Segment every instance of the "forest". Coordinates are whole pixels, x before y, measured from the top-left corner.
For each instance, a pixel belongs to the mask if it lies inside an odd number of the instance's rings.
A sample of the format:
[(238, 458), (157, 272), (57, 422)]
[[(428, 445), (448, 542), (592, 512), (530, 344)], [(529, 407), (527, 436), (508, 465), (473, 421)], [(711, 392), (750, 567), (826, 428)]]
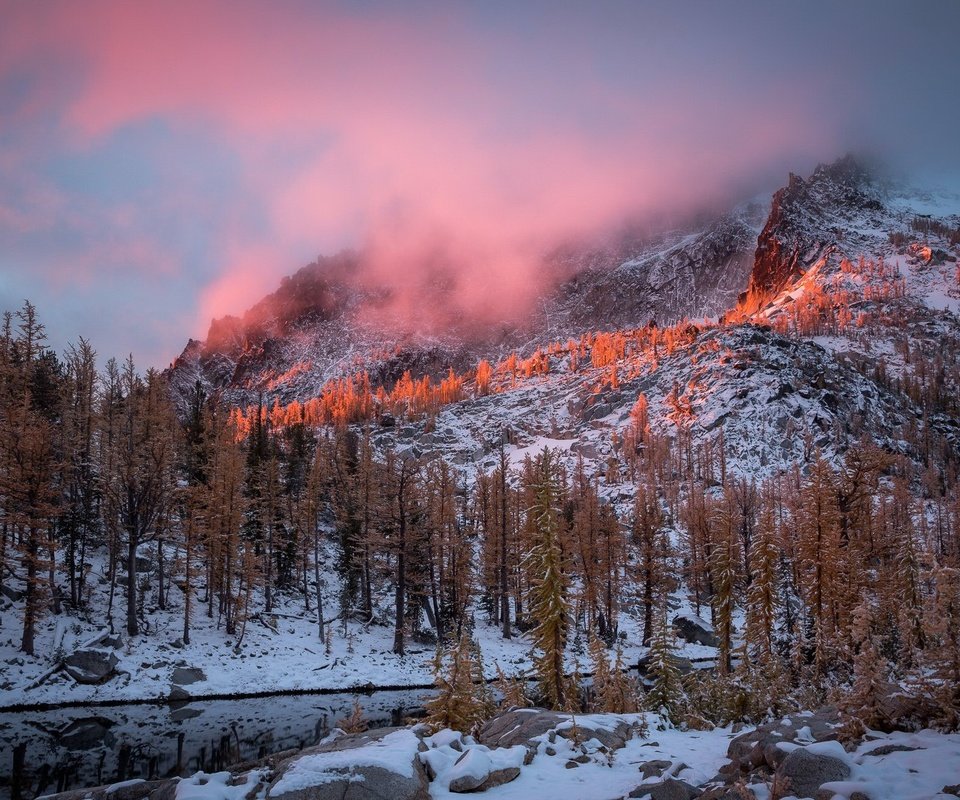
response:
[[(436, 642), (439, 697), (430, 704), (435, 721), (466, 730), (491, 712), (472, 630), (479, 616), (498, 626), (503, 638), (529, 637), (537, 681), (534, 689), (500, 673), (503, 696), (558, 709), (621, 711), (651, 708), (692, 725), (746, 720), (834, 701), (856, 726), (877, 725), (892, 714), (955, 728), (960, 724), (960, 499), (951, 448), (920, 427), (906, 452), (883, 450), (864, 431), (839, 461), (829, 461), (811, 444), (809, 460), (760, 480), (727, 468), (722, 435), (695, 443), (686, 424), (682, 390), (674, 392), (671, 433), (651, 424), (646, 397), (638, 395), (613, 457), (599, 471), (565, 463), (548, 450), (515, 465), (507, 455), (508, 431), (499, 431), (498, 464), (490, 473), (454, 467), (442, 458), (418, 458), (374, 443), (374, 431), (402, 416), (428, 416), (445, 403), (490, 392), (521, 374), (589, 362), (611, 383), (628, 352), (652, 354), (698, 335), (691, 325), (592, 336), (493, 367), (488, 363), (434, 385), (405, 377), (393, 387), (373, 389), (362, 379), (328, 387), (319, 418), (304, 412), (310, 405), (239, 410), (207, 396), (199, 381), (179, 412), (162, 372), (139, 373), (132, 358), (98, 367), (96, 353), (83, 338), (60, 358), (45, 343), (44, 327), (31, 303), (4, 317), (0, 346), (0, 585), (23, 593), (21, 651), (33, 655), (38, 622), (48, 615), (104, 615), (108, 626), (135, 641), (145, 635), (144, 604), (182, 609), (182, 641), (190, 643), (191, 621), (204, 614), (239, 645), (250, 617), (292, 597), (314, 618), (320, 643), (348, 619), (390, 627), (398, 658), (414, 638)], [(671, 598), (683, 593), (717, 631), (717, 670), (683, 678), (672, 651)], [(650, 647), (648, 687), (623, 672), (621, 621), (628, 614), (638, 620), (643, 643)], [(90, 608), (90, 556), (105, 553), (110, 589), (107, 609)], [(587, 690), (563, 657), (575, 642), (589, 651), (593, 681)], [(934, 392), (935, 380), (914, 390), (936, 412), (956, 401)], [(631, 502), (611, 502), (608, 487), (629, 485)], [(820, 319), (814, 297), (793, 325)], [(331, 604), (330, 573), (339, 576)]]

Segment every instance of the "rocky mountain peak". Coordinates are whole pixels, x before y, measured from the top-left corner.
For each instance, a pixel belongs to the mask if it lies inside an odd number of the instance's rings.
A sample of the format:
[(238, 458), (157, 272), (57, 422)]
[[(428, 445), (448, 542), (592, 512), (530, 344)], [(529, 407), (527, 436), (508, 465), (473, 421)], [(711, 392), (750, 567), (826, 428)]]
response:
[(848, 155), (832, 163), (819, 165), (807, 180), (791, 172), (787, 184), (773, 195), (770, 213), (758, 238), (753, 267), (747, 288), (740, 298), (740, 307), (749, 314), (755, 312), (787, 285), (802, 275), (814, 264), (835, 248), (837, 241), (835, 226), (830, 224), (830, 218), (841, 209), (845, 212), (882, 209), (873, 169), (854, 156)]

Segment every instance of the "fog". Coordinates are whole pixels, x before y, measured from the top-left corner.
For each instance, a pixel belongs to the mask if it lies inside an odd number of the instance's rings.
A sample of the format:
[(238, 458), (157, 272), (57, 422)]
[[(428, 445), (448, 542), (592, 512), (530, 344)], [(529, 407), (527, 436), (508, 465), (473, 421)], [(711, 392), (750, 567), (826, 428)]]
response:
[(16, 308), (26, 296), (37, 304), (57, 349), (78, 335), (89, 336), (104, 355), (132, 351), (142, 364), (163, 365), (175, 356), (188, 336), (203, 336), (212, 317), (241, 312), (316, 255), (350, 248), (363, 252), (364, 279), (394, 288), (398, 313), (423, 314), (421, 287), (441, 279), (455, 288), (438, 317), (469, 317), (485, 324), (522, 313), (543, 289), (542, 257), (559, 243), (603, 235), (630, 220), (679, 219), (694, 211), (720, 207), (850, 151), (865, 151), (926, 179), (952, 183), (960, 170), (956, 89), (960, 60), (953, 38), (960, 17), (960, 5), (952, 2), (748, 3), (428, 3), (0, 2), (0, 307)]

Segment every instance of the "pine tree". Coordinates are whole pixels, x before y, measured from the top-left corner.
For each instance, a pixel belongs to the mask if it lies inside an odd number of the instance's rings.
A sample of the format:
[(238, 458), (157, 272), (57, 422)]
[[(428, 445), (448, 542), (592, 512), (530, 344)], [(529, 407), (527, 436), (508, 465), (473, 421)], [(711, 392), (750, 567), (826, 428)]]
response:
[(889, 664), (880, 654), (876, 645), (873, 632), (872, 598), (865, 597), (853, 612), (851, 626), (851, 638), (856, 649), (852, 656), (854, 678), (852, 687), (841, 695), (840, 707), (847, 714), (853, 716), (854, 730), (862, 727), (871, 728), (880, 726), (884, 722), (882, 704), (888, 684), (887, 675)]
[(750, 563), (753, 579), (747, 591), (746, 631), (745, 636), (752, 660), (759, 665), (766, 666), (774, 659), (773, 640), (778, 598), (777, 572), (779, 553), (776, 538), (776, 525), (772, 499), (768, 495), (764, 500), (755, 541), (751, 552)]
[(939, 685), (936, 695), (943, 709), (945, 721), (953, 728), (960, 726), (960, 569), (949, 567), (938, 567), (933, 572), (935, 590), (927, 618), (926, 632), (930, 641), (924, 653), (925, 662)]
[(497, 677), (496, 682), (496, 687), (501, 696), (501, 707), (506, 710), (513, 708), (524, 708), (529, 707), (531, 703), (524, 690), (524, 686), (520, 679), (516, 678), (507, 678), (499, 664), (496, 664)]
[(451, 645), (445, 648), (438, 646), (434, 662), (434, 677), (437, 694), (426, 703), (427, 716), (425, 722), (434, 732), (447, 728), (470, 734), (492, 714), (492, 703), (485, 682), (479, 648), (464, 628), (459, 638)]
[(652, 685), (646, 696), (644, 704), (649, 710), (660, 713), (675, 723), (679, 721), (685, 709), (686, 698), (680, 674), (673, 652), (672, 631), (667, 618), (667, 606), (664, 602), (656, 613), (653, 636), (651, 640), (647, 672), (652, 681)]
[(569, 624), (568, 579), (564, 570), (559, 509), (560, 501), (560, 489), (552, 454), (547, 448), (536, 463), (537, 480), (534, 489), (534, 503), (528, 513), (533, 525), (536, 544), (527, 557), (528, 565), (535, 576), (530, 599), (531, 613), (537, 624), (532, 632), (534, 651), (534, 667), (539, 680), (539, 690), (546, 707), (559, 710), (566, 706), (572, 689), (564, 675), (564, 658)]
[(637, 689), (635, 684), (625, 673), (621, 647), (617, 647), (614, 665), (610, 664), (606, 649), (602, 640), (597, 635), (592, 635), (588, 645), (593, 671), (593, 679), (594, 711), (601, 713), (635, 713), (637, 709)]

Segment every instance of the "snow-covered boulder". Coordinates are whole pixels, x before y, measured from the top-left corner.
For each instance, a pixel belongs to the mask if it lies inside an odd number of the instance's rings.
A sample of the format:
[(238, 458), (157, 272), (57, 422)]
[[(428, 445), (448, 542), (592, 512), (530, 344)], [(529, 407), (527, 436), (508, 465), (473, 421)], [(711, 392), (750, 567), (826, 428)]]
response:
[(692, 800), (700, 794), (700, 790), (683, 781), (672, 778), (669, 778), (661, 782), (642, 785), (630, 792), (629, 798), (649, 798), (649, 800)]
[(719, 643), (712, 625), (693, 613), (686, 613), (675, 616), (672, 624), (678, 635), (686, 642), (712, 647), (718, 647)]
[(813, 714), (799, 714), (784, 718), (777, 722), (763, 725), (739, 735), (730, 742), (727, 754), (734, 766), (746, 773), (764, 765), (775, 770), (786, 757), (788, 751), (779, 746), (785, 743), (803, 743), (832, 741), (839, 738), (840, 719), (835, 710), (827, 708)]
[(477, 736), (478, 742), (489, 747), (511, 747), (517, 745), (533, 745), (532, 740), (557, 728), (557, 726), (569, 719), (569, 715), (538, 708), (521, 708), (508, 711), (485, 723), (481, 728)]
[(483, 746), (474, 746), (467, 749), (458, 759), (446, 775), (449, 791), (455, 793), (480, 792), (509, 782), (517, 778), (521, 773), (522, 755), (500, 751), (491, 751)]
[(845, 781), (850, 777), (851, 769), (846, 761), (842, 746), (838, 743), (829, 743), (833, 745), (829, 753), (819, 749), (816, 752), (806, 747), (799, 747), (789, 752), (775, 773), (775, 798), (790, 796), (801, 798), (815, 798), (822, 784), (834, 781)]
[(178, 667), (173, 670), (171, 677), (171, 683), (176, 685), (183, 686), (206, 680), (206, 675), (202, 669), (194, 667)]
[(116, 666), (120, 661), (112, 651), (89, 648), (73, 652), (64, 659), (63, 665), (66, 672), (79, 683), (86, 684), (97, 684), (107, 680), (114, 675)]
[(277, 772), (266, 793), (268, 800), (428, 800), (428, 779), (418, 756), (421, 739), (410, 729), (381, 729), (362, 734), (340, 735), (329, 739), (278, 766)]

